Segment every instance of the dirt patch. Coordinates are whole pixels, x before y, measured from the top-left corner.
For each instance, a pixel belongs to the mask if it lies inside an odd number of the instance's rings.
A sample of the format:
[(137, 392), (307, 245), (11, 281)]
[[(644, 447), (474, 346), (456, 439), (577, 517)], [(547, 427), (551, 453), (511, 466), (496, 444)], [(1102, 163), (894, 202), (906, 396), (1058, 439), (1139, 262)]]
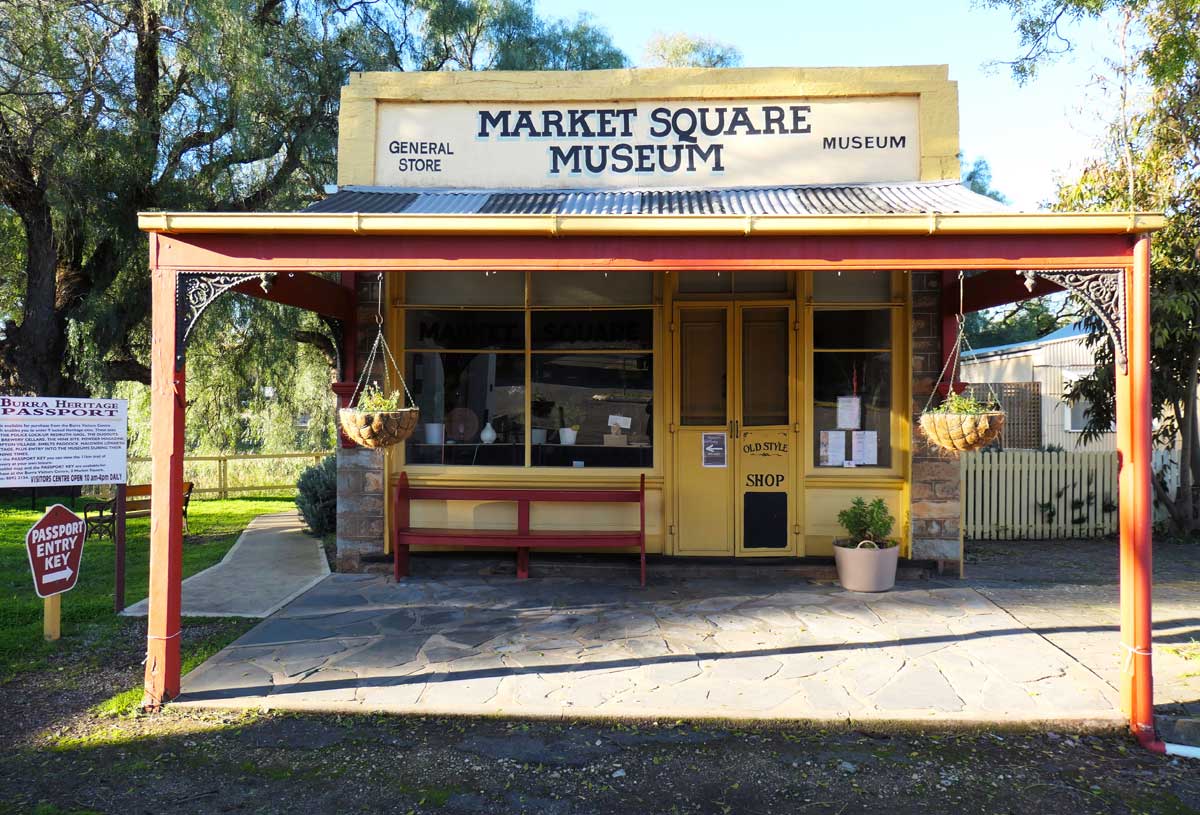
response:
[(91, 810), (110, 814), (147, 811), (290, 813), (294, 812), (531, 813), (856, 813), (885, 811), (899, 815), (942, 812), (1137, 813), (1176, 815), (1200, 812), (1200, 776), (1194, 763), (1151, 755), (1121, 736), (835, 731), (785, 726), (740, 729), (651, 722), (636, 725), (572, 722), (185, 712), (113, 720), (79, 712), (21, 740), (18, 749), (5, 749), (0, 766), (0, 812)]

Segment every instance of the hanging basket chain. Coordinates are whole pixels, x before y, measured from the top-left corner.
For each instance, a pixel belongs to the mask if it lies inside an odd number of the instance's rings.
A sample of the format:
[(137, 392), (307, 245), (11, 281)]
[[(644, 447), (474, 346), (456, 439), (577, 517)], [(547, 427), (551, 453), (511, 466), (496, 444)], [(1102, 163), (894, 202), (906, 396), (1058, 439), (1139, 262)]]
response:
[(391, 388), (391, 378), (388, 366), (389, 362), (394, 369), (404, 391), (409, 406), (415, 406), (415, 402), (404, 378), (403, 374), (386, 341), (383, 322), (382, 299), (383, 273), (381, 272), (378, 279), (377, 310), (376, 316), (377, 332), (375, 339), (372, 345), (350, 401), (351, 405), (357, 406), (357, 399), (373, 369), (373, 365), (381, 347), (384, 353), (382, 358), (384, 390), (390, 394)]
[[(955, 378), (960, 366), (962, 349), (965, 344), (968, 352), (973, 354), (974, 350), (966, 336), (965, 325), (964, 298), (964, 282), (965, 274), (961, 269), (958, 274), (960, 302), (959, 309), (956, 315), (957, 331), (954, 345), (931, 392), (923, 411), (925, 414), (929, 411), (943, 381), (949, 376), (949, 380), (947, 384), (947, 397), (952, 390)], [(991, 403), (1000, 405), (1000, 400), (990, 383), (985, 383), (989, 393)]]

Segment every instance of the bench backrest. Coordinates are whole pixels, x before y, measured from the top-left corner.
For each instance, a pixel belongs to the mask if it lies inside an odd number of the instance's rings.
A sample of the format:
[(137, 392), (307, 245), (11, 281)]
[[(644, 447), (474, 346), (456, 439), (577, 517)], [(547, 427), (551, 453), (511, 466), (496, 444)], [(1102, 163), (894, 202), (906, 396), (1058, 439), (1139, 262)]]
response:
[[(140, 484), (138, 485), (127, 485), (126, 492), (125, 508), (127, 512), (146, 510), (150, 509), (151, 484)], [(195, 482), (184, 481), (182, 485), (183, 499), (186, 506)]]
[(401, 472), (396, 484), (395, 497), (395, 508), (398, 528), (406, 528), (409, 523), (409, 500), (444, 500), (509, 501), (518, 503), (518, 528), (521, 533), (529, 532), (529, 503), (559, 502), (636, 503), (641, 504), (641, 525), (644, 530), (645, 500), (645, 474), (640, 475), (639, 490), (591, 489), (556, 489), (534, 488), (529, 489), (418, 487), (410, 487), (406, 472)]

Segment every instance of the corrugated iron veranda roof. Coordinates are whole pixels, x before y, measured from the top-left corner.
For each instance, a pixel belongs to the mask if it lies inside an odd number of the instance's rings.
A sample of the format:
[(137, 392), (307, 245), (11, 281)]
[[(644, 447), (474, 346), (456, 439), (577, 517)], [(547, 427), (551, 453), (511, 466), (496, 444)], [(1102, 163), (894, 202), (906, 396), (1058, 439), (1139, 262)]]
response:
[(660, 189), (540, 191), (528, 190), (413, 190), (377, 187), (343, 186), (303, 211), (310, 213), (385, 213), (419, 215), (500, 215), (689, 215), (855, 215), (937, 213), (986, 213), (1011, 211), (1008, 207), (952, 181), (910, 182), (732, 189)]

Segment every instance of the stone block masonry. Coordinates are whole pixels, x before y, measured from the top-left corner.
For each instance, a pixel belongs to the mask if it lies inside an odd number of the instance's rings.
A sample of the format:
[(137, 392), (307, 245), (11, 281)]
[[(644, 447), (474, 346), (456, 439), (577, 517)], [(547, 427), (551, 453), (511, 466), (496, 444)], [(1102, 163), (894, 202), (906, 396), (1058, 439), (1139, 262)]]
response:
[(942, 367), (941, 272), (910, 272), (912, 303), (912, 405), (911, 536), (913, 558), (957, 562), (960, 558), (960, 465), (958, 459), (927, 443), (919, 428), (919, 417), (936, 383)]
[[(337, 454), (337, 504), (336, 569), (340, 572), (361, 571), (363, 555), (381, 555), (384, 551), (384, 509), (386, 498), (385, 458), (382, 451), (362, 448), (339, 448)], [(361, 372), (375, 337), (375, 320), (378, 291), (378, 275), (361, 273), (356, 279), (359, 326), (356, 368)], [(377, 359), (371, 377), (383, 384), (381, 360)]]

